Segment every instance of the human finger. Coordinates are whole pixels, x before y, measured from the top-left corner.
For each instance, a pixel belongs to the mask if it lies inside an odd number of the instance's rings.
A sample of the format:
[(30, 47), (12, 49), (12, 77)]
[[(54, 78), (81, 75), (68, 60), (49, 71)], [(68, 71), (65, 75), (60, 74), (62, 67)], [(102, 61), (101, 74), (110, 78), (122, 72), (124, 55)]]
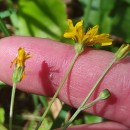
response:
[[(22, 81), (17, 87), (22, 90), (27, 92), (39, 94), (43, 95), (52, 96), (56, 90), (58, 85), (62, 79), (75, 53), (73, 47), (73, 46), (64, 44), (49, 40), (45, 39), (28, 37), (19, 37), (13, 36), (15, 37), (10, 37), (0, 40), (0, 58), (1, 62), (0, 69), (0, 79), (6, 83), (11, 85), (12, 83), (11, 78), (13, 69), (10, 68), (10, 64), (12, 60), (16, 57), (18, 48), (23, 46), (28, 53), (29, 51), (32, 56), (26, 63), (26, 78), (22, 80)], [(95, 106), (88, 110), (90, 112), (121, 123), (130, 127), (130, 121), (128, 117), (130, 116), (130, 103), (129, 105), (130, 97), (129, 99), (130, 91), (130, 84), (129, 80), (130, 76), (129, 74), (130, 68), (130, 59), (129, 57), (114, 65), (112, 68), (107, 74), (94, 94), (91, 99), (94, 99), (98, 94), (101, 91), (105, 88), (107, 88), (111, 91), (112, 95), (108, 100), (97, 103)], [(108, 64), (113, 59), (114, 55), (110, 52), (88, 49), (80, 56), (76, 62), (70, 75), (62, 89), (59, 94), (59, 98), (63, 101), (69, 104), (74, 107), (78, 107), (85, 97)]]

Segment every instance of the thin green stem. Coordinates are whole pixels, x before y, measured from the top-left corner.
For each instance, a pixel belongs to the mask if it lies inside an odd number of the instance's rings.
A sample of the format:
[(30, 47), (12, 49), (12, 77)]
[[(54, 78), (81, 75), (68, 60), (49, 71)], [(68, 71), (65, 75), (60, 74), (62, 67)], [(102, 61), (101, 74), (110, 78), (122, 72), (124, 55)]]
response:
[(114, 58), (104, 71), (102, 74), (96, 82), (90, 91), (87, 96), (81, 104), (77, 110), (70, 119), (67, 123), (65, 123), (64, 127), (63, 125), (63, 130), (67, 130), (66, 129), (75, 118), (79, 113), (80, 113), (81, 109), (89, 99), (92, 94), (96, 88), (97, 88), (99, 84), (106, 74), (111, 67), (116, 61), (116, 58)]
[(117, 58), (114, 58), (104, 71), (94, 85), (85, 99), (81, 105), (80, 108), (83, 106), (85, 106), (83, 105), (87, 102), (94, 91), (98, 86), (101, 81), (104, 77), (113, 64), (115, 63), (116, 59)]
[[(31, 121), (29, 125), (28, 130), (32, 130), (35, 123), (36, 118), (38, 114), (40, 106), (38, 106), (31, 118)], [(35, 118), (32, 118), (33, 117)], [(38, 119), (39, 119), (39, 118), (38, 117)]]
[[(97, 98), (93, 101), (84, 106), (83, 106), (78, 110), (77, 111), (78, 115), (80, 111), (87, 109), (91, 107), (99, 101), (101, 100), (99, 96), (98, 98)], [(64, 126), (62, 129), (62, 130), (66, 130), (66, 129), (70, 124), (72, 121), (70, 119)]]
[(103, 100), (99, 97), (96, 98), (96, 99), (89, 103), (85, 105), (81, 108), (81, 111), (89, 108), (95, 104), (98, 103), (96, 102)]
[(12, 126), (13, 114), (14, 103), (15, 93), (16, 87), (16, 83), (13, 83), (12, 93), (11, 96), (11, 100), (10, 109), (9, 122), (9, 130), (12, 130)]
[(79, 53), (76, 53), (76, 54), (71, 62), (69, 67), (67, 71), (60, 84), (58, 87), (58, 88), (55, 93), (49, 104), (47, 108), (42, 116), (42, 119), (37, 126), (35, 130), (39, 130), (37, 129), (41, 126), (42, 122), (50, 109), (51, 106), (59, 93), (66, 80), (68, 77), (68, 76), (72, 69), (74, 65), (74, 64), (76, 61), (79, 55)]

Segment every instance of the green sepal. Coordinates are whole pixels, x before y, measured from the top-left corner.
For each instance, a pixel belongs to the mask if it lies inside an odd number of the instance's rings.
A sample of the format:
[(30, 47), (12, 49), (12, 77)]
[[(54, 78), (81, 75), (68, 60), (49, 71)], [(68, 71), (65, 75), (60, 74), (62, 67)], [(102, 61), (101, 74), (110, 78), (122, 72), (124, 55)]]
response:
[(82, 44), (78, 43), (76, 43), (74, 47), (74, 48), (76, 52), (76, 53), (81, 54), (84, 50), (84, 48)]
[(119, 60), (124, 59), (122, 58), (126, 57), (130, 50), (130, 45), (128, 44), (122, 44), (122, 45), (115, 54), (116, 59)]
[(24, 71), (24, 67), (18, 67), (16, 64), (15, 67), (12, 77), (12, 81), (15, 83), (19, 83), (21, 80), (23, 76)]
[(104, 100), (110, 97), (111, 95), (110, 91), (108, 89), (104, 89), (99, 95), (100, 99)]

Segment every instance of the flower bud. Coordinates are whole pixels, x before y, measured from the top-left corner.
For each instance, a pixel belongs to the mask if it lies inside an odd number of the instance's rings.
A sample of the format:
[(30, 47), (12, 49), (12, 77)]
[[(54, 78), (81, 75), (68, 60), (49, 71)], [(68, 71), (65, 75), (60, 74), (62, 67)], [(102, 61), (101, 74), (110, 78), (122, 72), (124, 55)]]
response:
[(24, 73), (24, 67), (17, 67), (17, 66), (16, 64), (13, 72), (12, 79), (12, 80), (14, 83), (18, 83), (23, 79)]
[(99, 95), (100, 99), (104, 100), (110, 97), (111, 95), (110, 91), (108, 89), (104, 89)]
[(119, 60), (125, 57), (126, 57), (130, 50), (130, 44), (123, 44), (118, 50), (115, 54), (116, 60)]
[(11, 66), (9, 67), (12, 67), (12, 64), (15, 63), (14, 71), (13, 72), (12, 79), (14, 83), (18, 83), (24, 78), (25, 74), (25, 71), (24, 73), (25, 69), (25, 61), (31, 57), (31, 55), (30, 54), (25, 52), (24, 48), (19, 48), (18, 51), (18, 56), (15, 58), (14, 59), (11, 63)]

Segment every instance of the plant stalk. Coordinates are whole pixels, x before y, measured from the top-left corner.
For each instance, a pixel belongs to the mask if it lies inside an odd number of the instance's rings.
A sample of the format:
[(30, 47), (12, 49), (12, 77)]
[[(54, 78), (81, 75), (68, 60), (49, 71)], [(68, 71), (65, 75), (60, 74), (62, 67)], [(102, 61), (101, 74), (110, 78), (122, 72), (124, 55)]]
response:
[(62, 129), (62, 130), (66, 130), (66, 129), (76, 117), (80, 112), (82, 109), (82, 108), (89, 99), (91, 95), (92, 95), (94, 91), (98, 86), (101, 81), (104, 77), (111, 67), (116, 61), (116, 58), (114, 58), (107, 67), (99, 78), (94, 85), (86, 97), (77, 110), (70, 119), (66, 124), (65, 122), (65, 124)]
[(9, 122), (9, 130), (12, 130), (12, 125), (13, 119), (13, 115), (14, 101), (16, 88), (16, 83), (13, 83), (12, 93), (11, 96), (11, 100), (10, 109)]
[(65, 75), (60, 84), (53, 97), (50, 102), (43, 115), (42, 114), (42, 119), (37, 126), (35, 130), (39, 130), (37, 129), (41, 126), (42, 122), (50, 109), (51, 106), (59, 93), (66, 80), (68, 77), (68, 76), (70, 73), (74, 65), (74, 64), (76, 61), (79, 55), (79, 53), (76, 53), (70, 64), (70, 65)]

